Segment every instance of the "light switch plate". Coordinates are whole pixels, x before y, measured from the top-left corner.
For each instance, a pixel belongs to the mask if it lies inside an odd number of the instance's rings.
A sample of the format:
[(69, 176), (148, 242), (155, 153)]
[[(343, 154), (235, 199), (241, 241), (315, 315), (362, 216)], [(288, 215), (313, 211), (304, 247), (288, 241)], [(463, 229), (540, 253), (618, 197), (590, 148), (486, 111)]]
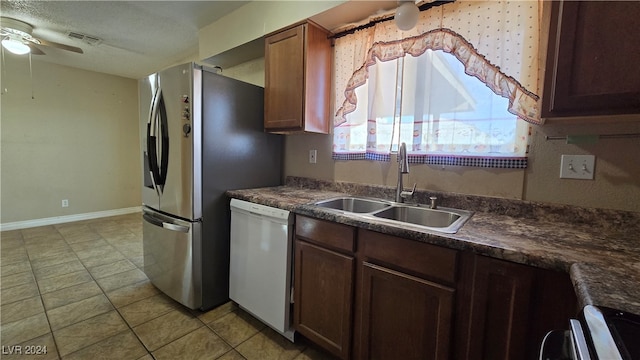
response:
[(594, 179), (595, 163), (595, 155), (561, 155), (561, 161), (560, 178), (571, 179), (583, 179), (592, 180)]
[(317, 150), (309, 150), (309, 163), (311, 164), (315, 164), (317, 161)]

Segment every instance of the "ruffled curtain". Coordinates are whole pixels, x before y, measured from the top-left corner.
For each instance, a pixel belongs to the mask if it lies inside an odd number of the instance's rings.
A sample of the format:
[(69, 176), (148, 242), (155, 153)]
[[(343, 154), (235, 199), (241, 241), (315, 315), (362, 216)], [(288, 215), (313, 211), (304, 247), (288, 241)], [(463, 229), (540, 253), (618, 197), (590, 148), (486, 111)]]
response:
[[(334, 159), (372, 159), (387, 160), (395, 142), (407, 142), (412, 162), (502, 167), (526, 167), (526, 147), (529, 123), (539, 124), (538, 105), (538, 41), (541, 10), (537, 2), (468, 2), (459, 1), (420, 13), (418, 25), (408, 33), (398, 30), (393, 21), (387, 21), (336, 40), (334, 81), (336, 94), (334, 125)], [(466, 113), (476, 107), (483, 108), (480, 120)], [(469, 81), (481, 82), (481, 89), (469, 90)], [(494, 110), (502, 106), (504, 115)], [(454, 77), (457, 70), (463, 79)], [(489, 95), (499, 100), (486, 100)]]

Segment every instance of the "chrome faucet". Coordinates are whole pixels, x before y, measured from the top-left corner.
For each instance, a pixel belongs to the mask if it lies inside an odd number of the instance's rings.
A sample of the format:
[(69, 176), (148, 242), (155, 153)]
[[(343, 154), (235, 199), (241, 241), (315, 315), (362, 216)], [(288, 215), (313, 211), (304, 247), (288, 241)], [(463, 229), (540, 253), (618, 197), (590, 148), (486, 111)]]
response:
[(412, 197), (414, 193), (416, 188), (415, 182), (412, 191), (404, 191), (403, 178), (403, 174), (409, 174), (409, 166), (406, 147), (406, 144), (403, 142), (400, 146), (397, 157), (398, 163), (398, 176), (396, 193), (396, 197), (395, 201), (400, 203), (404, 202), (404, 198)]

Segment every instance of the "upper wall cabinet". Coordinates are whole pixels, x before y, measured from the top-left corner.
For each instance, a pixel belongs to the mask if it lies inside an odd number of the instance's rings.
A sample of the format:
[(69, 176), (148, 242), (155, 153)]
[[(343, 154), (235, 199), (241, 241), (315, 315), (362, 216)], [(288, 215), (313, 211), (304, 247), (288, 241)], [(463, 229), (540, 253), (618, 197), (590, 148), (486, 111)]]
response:
[(266, 37), (265, 46), (265, 117), (264, 126), (266, 131), (282, 133), (309, 132), (329, 134), (329, 112), (331, 53), (331, 42), (328, 31), (309, 21), (305, 22), (270, 35)]
[(640, 14), (640, 2), (635, 1), (552, 1), (551, 22), (543, 99), (542, 116), (546, 118), (600, 115), (640, 114), (640, 72), (637, 67), (640, 62), (640, 38), (637, 25)]

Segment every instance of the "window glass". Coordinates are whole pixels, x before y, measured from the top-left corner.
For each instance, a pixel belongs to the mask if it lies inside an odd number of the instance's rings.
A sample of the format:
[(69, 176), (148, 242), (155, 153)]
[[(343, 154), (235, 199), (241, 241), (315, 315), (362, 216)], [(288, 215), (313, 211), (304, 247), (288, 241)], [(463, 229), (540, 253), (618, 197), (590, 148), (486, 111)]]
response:
[(355, 89), (357, 105), (354, 111), (346, 115), (347, 121), (336, 128), (334, 150), (351, 151), (366, 151), (374, 153), (383, 153), (397, 150), (399, 144), (405, 142), (411, 155), (451, 155), (524, 156), (526, 144), (520, 144), (518, 140), (527, 139), (522, 134), (527, 132), (527, 126), (508, 110), (510, 100), (496, 94), (476, 77), (466, 74), (464, 66), (455, 56), (440, 50), (427, 50), (421, 55), (416, 57), (409, 55), (385, 62), (377, 60), (368, 70), (368, 77), (365, 84)]

